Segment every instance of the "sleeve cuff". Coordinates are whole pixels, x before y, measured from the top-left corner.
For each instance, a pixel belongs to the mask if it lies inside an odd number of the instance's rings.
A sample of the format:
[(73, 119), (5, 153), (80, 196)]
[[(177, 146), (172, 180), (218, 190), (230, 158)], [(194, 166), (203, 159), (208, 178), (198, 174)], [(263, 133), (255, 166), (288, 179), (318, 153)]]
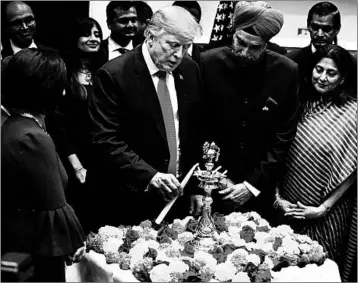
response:
[(256, 197), (260, 194), (260, 191), (253, 186), (249, 183), (246, 181), (243, 182), (243, 183), (250, 192)]

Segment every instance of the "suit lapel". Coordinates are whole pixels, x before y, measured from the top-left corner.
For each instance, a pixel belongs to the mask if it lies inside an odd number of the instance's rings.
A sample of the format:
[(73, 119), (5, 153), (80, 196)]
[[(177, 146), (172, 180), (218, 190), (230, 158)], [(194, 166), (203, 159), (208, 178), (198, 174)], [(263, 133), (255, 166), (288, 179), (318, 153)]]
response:
[(143, 99), (144, 100), (157, 128), (162, 137), (166, 140), (166, 135), (164, 122), (162, 113), (159, 101), (155, 87), (154, 87), (152, 79), (143, 57), (141, 47), (141, 45), (135, 48), (135, 52), (136, 80), (139, 90), (140, 89)]

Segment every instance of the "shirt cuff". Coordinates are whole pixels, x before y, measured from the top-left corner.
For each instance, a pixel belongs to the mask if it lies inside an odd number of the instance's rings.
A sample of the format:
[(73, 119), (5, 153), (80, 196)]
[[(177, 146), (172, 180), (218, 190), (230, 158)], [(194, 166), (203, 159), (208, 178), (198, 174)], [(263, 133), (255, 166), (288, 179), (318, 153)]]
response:
[(253, 186), (249, 183), (245, 181), (243, 183), (250, 192), (256, 197), (260, 194), (260, 191)]

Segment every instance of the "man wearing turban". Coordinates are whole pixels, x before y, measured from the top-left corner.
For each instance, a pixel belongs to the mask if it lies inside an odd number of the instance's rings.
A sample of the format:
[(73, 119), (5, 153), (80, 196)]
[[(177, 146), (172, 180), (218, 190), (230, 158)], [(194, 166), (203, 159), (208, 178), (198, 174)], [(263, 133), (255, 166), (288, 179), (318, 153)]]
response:
[[(229, 213), (233, 210), (253, 210), (263, 213), (267, 219), (268, 210), (273, 204), (275, 188), (283, 174), (286, 153), (296, 133), (298, 102), (297, 94), (298, 90), (298, 68), (296, 63), (281, 55), (267, 49), (267, 42), (280, 31), (283, 24), (283, 17), (280, 11), (273, 9), (264, 2), (237, 2), (232, 21), (234, 35), (231, 47), (222, 47), (206, 51), (201, 56), (201, 63), (210, 127), (207, 139), (215, 142), (221, 150), (219, 162), (223, 169), (228, 170), (228, 180), (224, 181), (223, 189), (214, 196), (214, 210), (225, 213)], [(200, 212), (202, 201), (202, 197), (193, 194), (191, 212), (195, 214)]]

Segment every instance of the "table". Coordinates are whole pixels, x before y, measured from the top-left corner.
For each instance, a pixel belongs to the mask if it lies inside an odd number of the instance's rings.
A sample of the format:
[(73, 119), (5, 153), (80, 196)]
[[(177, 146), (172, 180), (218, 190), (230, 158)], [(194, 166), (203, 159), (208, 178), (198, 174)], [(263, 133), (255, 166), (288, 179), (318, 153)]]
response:
[[(130, 270), (121, 270), (118, 264), (107, 264), (104, 255), (91, 251), (84, 256), (84, 258), (80, 262), (67, 267), (66, 270), (66, 281), (69, 282), (139, 282), (132, 274)], [(341, 282), (340, 276), (337, 264), (328, 258), (323, 265), (319, 266), (315, 264), (310, 264), (303, 268), (295, 266), (288, 267), (279, 272), (271, 272), (273, 277), (272, 282)]]

